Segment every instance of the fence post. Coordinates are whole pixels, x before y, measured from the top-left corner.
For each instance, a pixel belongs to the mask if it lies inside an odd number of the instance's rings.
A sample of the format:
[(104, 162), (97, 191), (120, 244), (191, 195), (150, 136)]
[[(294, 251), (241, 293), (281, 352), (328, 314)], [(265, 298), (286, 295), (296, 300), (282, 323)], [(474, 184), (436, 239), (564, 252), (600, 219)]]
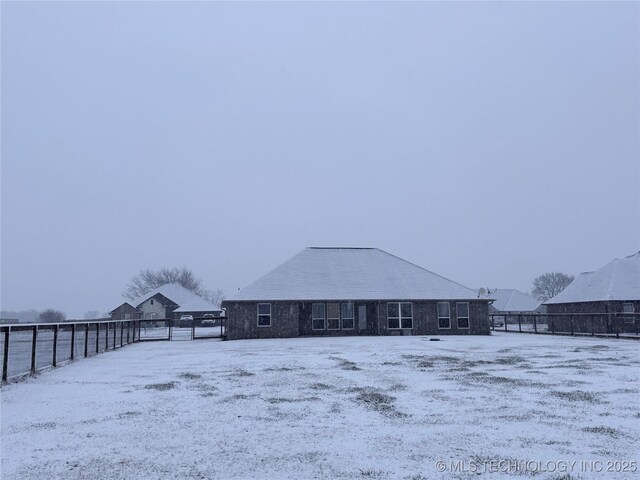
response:
[(116, 339), (117, 327), (117, 323), (116, 321), (113, 325), (113, 342), (112, 349), (115, 350), (116, 348)]
[(550, 317), (551, 321), (551, 326), (552, 334), (556, 334), (555, 333), (554, 316), (552, 316)]
[(98, 323), (96, 323), (96, 354), (100, 353), (99, 352), (99, 340), (100, 324)]
[(126, 341), (128, 345), (130, 342), (130, 338), (131, 322), (129, 321), (127, 321), (127, 334)]
[(504, 322), (504, 329), (506, 333), (508, 330), (507, 326), (508, 322), (508, 316), (506, 315), (503, 316)]
[(86, 323), (85, 325), (85, 329), (84, 348), (84, 356), (87, 357), (88, 357), (88, 345), (89, 327), (89, 323)]
[(31, 373), (34, 374), (36, 373), (36, 359), (37, 337), (37, 325), (34, 325), (33, 328), (32, 342), (31, 363)]
[(519, 332), (522, 333), (522, 316), (520, 313), (518, 316)]
[(120, 347), (124, 346), (123, 345), (124, 326), (124, 322), (121, 321), (120, 323), (121, 327), (120, 338)]
[(52, 363), (53, 367), (57, 367), (57, 348), (58, 330), (59, 326), (57, 323), (54, 327), (53, 345), (52, 354)]
[(537, 327), (537, 316), (535, 313), (533, 316), (533, 321), (534, 333), (538, 334)]
[(4, 341), (3, 364), (3, 368), (2, 379), (5, 383), (8, 378), (8, 367), (9, 345), (9, 333), (10, 327), (7, 327), (5, 331), (4, 337)]
[(570, 332), (573, 337), (574, 334), (574, 316), (572, 315), (570, 315)]
[(108, 350), (109, 331), (109, 324), (108, 321), (105, 325), (106, 329), (105, 340), (105, 352), (109, 351)]
[(196, 319), (194, 318), (192, 322), (192, 329), (191, 336), (191, 340), (194, 340), (195, 338), (195, 325)]
[(72, 324), (71, 341), (71, 345), (70, 360), (74, 360), (75, 340), (76, 324), (74, 323)]

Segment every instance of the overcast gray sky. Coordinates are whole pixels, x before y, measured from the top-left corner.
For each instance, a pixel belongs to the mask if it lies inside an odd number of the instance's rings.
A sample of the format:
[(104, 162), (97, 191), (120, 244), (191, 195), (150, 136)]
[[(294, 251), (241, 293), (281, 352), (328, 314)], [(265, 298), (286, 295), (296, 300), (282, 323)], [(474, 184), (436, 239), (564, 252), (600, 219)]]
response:
[(58, 308), (73, 316), (115, 308), (130, 277), (146, 267), (188, 266), (210, 287), (232, 291), (245, 286), (307, 246), (376, 246), (470, 287), (531, 288), (532, 278), (550, 270), (577, 274), (640, 250), (640, 184), (639, 3), (162, 3), (2, 3), (1, 7), (1, 176), (1, 297), (3, 310)]

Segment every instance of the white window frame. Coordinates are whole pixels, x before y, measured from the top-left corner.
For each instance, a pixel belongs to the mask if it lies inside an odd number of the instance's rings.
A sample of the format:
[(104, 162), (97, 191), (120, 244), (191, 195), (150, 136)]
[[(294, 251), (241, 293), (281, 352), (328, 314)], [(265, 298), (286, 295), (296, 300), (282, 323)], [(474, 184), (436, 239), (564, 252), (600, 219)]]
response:
[[(258, 303), (257, 306), (257, 326), (260, 328), (267, 328), (272, 326), (272, 310), (271, 303)], [(269, 307), (269, 313), (267, 314), (261, 314), (260, 311), (260, 306), (263, 306), (266, 305)], [(267, 317), (268, 315), (269, 320), (269, 324), (267, 325), (261, 325), (260, 322), (260, 317)]]
[[(634, 314), (635, 312), (635, 307), (633, 302), (624, 302), (622, 305), (622, 310), (623, 314)], [(635, 316), (633, 315), (628, 317), (623, 317), (624, 319), (625, 324), (634, 324), (635, 322)], [(628, 305), (632, 306), (631, 307), (631, 311), (625, 311), (625, 306), (627, 306)]]
[[(451, 306), (450, 302), (437, 302), (436, 311), (437, 309), (438, 328), (442, 330), (452, 329), (451, 322)], [(440, 310), (438, 306), (441, 304), (447, 304), (448, 306), (448, 313), (449, 313), (448, 317), (442, 317), (440, 315)], [(448, 327), (441, 327), (440, 322), (441, 317), (443, 319), (447, 318), (448, 322)]]
[(125, 313), (122, 315), (122, 319), (125, 320), (130, 320), (130, 315), (129, 313)]
[[(456, 302), (456, 314), (457, 328), (460, 329), (470, 329), (470, 307), (469, 302)], [(466, 304), (467, 306), (467, 314), (466, 318), (465, 316), (460, 317), (458, 314), (458, 305), (463, 305), (461, 304)], [(466, 319), (467, 321), (467, 326), (465, 327), (461, 327), (459, 322), (460, 318)]]
[[(413, 329), (413, 306), (412, 302), (387, 302), (387, 329), (392, 330)], [(392, 316), (394, 317), (389, 317), (389, 305), (393, 304), (397, 305), (398, 309), (398, 317)], [(402, 304), (409, 304), (411, 311), (411, 317), (404, 317), (402, 314)], [(395, 319), (398, 318), (398, 327), (389, 327), (389, 319)], [(403, 327), (403, 319), (411, 319), (411, 327)]]
[[(316, 303), (312, 303), (312, 317), (311, 315), (312, 322), (311, 327), (312, 325), (312, 331), (322, 331), (326, 330), (327, 324), (327, 319), (326, 304), (319, 302), (314, 302)], [(314, 305), (322, 305), (324, 314), (323, 319), (322, 317), (323, 323), (323, 328), (315, 328), (315, 321), (313, 320), (318, 320), (319, 322), (320, 318), (318, 317), (314, 317)]]
[[(326, 314), (326, 329), (331, 331), (335, 331), (340, 330), (341, 324), (341, 306), (339, 302), (331, 302), (326, 304), (325, 310)], [(329, 305), (337, 305), (337, 317), (329, 317)], [(330, 328), (330, 321), (337, 321), (337, 328)]]
[[(355, 307), (354, 302), (344, 302), (340, 303), (340, 319), (341, 317), (340, 325), (343, 330), (354, 330), (355, 328)], [(343, 317), (342, 314), (342, 305), (351, 305), (351, 309), (352, 315), (351, 317)], [(352, 324), (352, 328), (348, 328), (344, 327), (344, 319), (351, 320)]]

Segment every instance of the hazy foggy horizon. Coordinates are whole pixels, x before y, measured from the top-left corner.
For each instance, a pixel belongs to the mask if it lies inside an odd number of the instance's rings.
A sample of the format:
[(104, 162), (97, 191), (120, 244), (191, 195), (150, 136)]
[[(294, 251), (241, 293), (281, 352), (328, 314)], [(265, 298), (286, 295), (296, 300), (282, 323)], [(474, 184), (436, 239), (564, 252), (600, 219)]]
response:
[(374, 246), (471, 288), (514, 288), (530, 293), (534, 277), (553, 270), (575, 275), (640, 251), (640, 5), (634, 3), (109, 3), (1, 3), (1, 310), (56, 309), (80, 319), (87, 310), (109, 311), (119, 305), (130, 278), (144, 268), (187, 266), (210, 288), (221, 288), (228, 294), (249, 284), (308, 246)]

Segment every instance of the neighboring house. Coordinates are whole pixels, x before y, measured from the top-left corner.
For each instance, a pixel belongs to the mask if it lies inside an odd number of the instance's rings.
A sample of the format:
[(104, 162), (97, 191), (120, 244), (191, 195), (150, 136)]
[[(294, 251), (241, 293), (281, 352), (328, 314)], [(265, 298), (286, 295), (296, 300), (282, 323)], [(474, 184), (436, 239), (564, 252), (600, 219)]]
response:
[(548, 314), (559, 313), (575, 313), (592, 315), (577, 315), (572, 318), (568, 317), (552, 317), (556, 331), (570, 331), (572, 321), (574, 331), (592, 333), (637, 332), (639, 318), (631, 315), (627, 317), (610, 315), (612, 313), (640, 313), (640, 252), (622, 259), (616, 259), (596, 271), (582, 273), (567, 287), (559, 294), (544, 303)]
[(309, 247), (222, 303), (227, 315), (226, 335), (230, 339), (264, 338), (324, 335), (429, 335), (454, 334), (489, 334), (488, 298), (478, 298), (477, 292), (376, 248), (339, 248)]
[(125, 302), (110, 313), (112, 319), (177, 319), (182, 315), (190, 314), (195, 318), (210, 314), (217, 316), (221, 315), (221, 308), (209, 302), (178, 284), (166, 284), (134, 300)]
[(119, 320), (142, 319), (142, 312), (130, 303), (129, 302), (125, 302), (113, 310), (109, 312), (110, 318), (113, 320)]
[(516, 289), (496, 289), (490, 291), (487, 295), (495, 299), (489, 308), (491, 313), (510, 312), (531, 313), (539, 310), (540, 304), (538, 300)]

